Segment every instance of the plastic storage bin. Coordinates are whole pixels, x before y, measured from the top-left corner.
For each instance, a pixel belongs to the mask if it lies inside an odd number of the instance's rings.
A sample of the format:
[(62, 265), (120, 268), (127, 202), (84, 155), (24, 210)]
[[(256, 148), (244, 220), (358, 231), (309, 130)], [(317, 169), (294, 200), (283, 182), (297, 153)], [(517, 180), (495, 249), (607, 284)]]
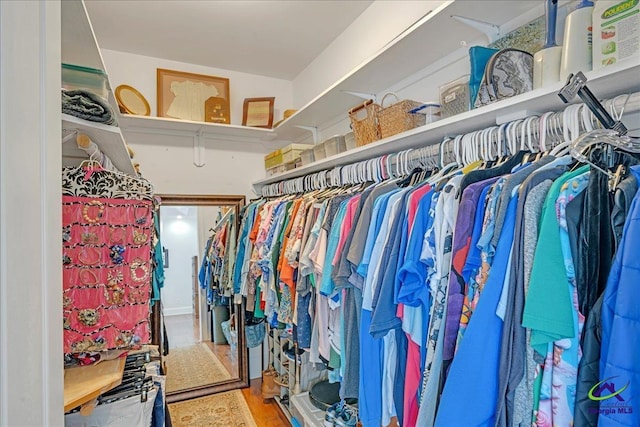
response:
[(424, 114), (426, 118), (426, 123), (432, 123), (436, 121), (441, 119), (441, 105), (437, 103), (433, 102), (429, 102), (420, 107), (420, 110), (417, 112)]
[(470, 99), (469, 74), (440, 86), (440, 101), (442, 117), (450, 117), (470, 110)]
[(301, 163), (303, 166), (314, 162), (315, 160), (314, 154), (314, 150), (313, 149), (309, 149), (304, 151), (300, 153)]
[(353, 131), (349, 132), (344, 135), (345, 146), (347, 151), (350, 150), (355, 149), (357, 146), (354, 133)]
[(296, 162), (300, 158), (301, 152), (307, 149), (310, 145), (302, 144), (291, 144), (280, 149), (274, 151), (265, 156), (265, 169), (270, 169), (287, 163)]
[(62, 64), (62, 88), (69, 90), (83, 89), (91, 92), (105, 99), (108, 97), (108, 89), (107, 76), (103, 71), (95, 69), (69, 64)]
[(324, 143), (318, 143), (320, 144), (316, 144), (313, 148), (313, 152), (315, 160), (316, 161), (321, 160), (327, 157), (327, 156)]
[(341, 135), (336, 135), (329, 139), (324, 142), (325, 153), (327, 157), (333, 156), (346, 151), (346, 147), (344, 137)]

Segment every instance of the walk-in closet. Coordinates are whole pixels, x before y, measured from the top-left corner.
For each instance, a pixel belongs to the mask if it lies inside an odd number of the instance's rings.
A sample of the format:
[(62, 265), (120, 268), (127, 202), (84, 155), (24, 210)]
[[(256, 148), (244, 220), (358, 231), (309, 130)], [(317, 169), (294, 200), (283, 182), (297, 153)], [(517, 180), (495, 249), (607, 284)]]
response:
[(122, 0), (0, 1), (0, 427), (640, 427), (640, 306), (637, 243), (640, 236), (640, 10), (639, 0)]

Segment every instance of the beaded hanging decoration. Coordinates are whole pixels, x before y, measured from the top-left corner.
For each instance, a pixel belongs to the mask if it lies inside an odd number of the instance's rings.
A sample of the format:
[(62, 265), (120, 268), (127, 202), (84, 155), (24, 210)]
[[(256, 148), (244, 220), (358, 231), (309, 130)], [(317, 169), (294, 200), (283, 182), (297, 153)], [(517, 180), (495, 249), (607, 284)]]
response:
[(150, 328), (151, 266), (152, 202), (147, 200), (119, 199), (103, 199), (68, 196), (63, 196), (63, 262), (65, 266), (63, 277), (63, 302), (64, 352), (69, 353), (110, 350), (150, 342)]

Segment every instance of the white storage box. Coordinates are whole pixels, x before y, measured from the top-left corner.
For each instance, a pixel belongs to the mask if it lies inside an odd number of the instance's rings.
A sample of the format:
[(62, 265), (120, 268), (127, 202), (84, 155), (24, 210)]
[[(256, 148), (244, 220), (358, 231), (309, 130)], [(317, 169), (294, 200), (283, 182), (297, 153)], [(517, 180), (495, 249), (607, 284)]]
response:
[(297, 161), (300, 157), (301, 152), (310, 147), (309, 145), (303, 144), (291, 144), (280, 149), (274, 151), (270, 153), (265, 156), (265, 169), (271, 169), (284, 164), (293, 162)]
[(327, 157), (324, 143), (318, 143), (320, 144), (316, 144), (313, 148), (314, 157), (315, 161), (321, 160)]
[(300, 154), (301, 161), (301, 165), (306, 165), (315, 162), (314, 151), (313, 149), (309, 149), (304, 151)]
[(344, 135), (344, 139), (347, 152), (349, 150), (355, 149), (357, 147), (354, 133), (353, 134), (353, 131), (349, 132)]
[(341, 135), (337, 135), (324, 141), (325, 153), (327, 157), (333, 156), (346, 151), (346, 147), (344, 137)]

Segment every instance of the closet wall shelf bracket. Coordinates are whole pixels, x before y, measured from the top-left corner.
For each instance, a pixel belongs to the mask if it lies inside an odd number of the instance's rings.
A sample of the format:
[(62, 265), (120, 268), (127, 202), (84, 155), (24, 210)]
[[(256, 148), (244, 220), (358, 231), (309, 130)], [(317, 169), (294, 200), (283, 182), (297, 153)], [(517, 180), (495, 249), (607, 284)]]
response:
[(457, 15), (452, 15), (451, 18), (456, 20), (462, 23), (483, 33), (488, 39), (489, 43), (492, 43), (501, 37), (500, 26), (482, 21)]
[(206, 165), (205, 156), (205, 148), (202, 141), (203, 137), (203, 130), (199, 129), (193, 136), (193, 162), (196, 167), (202, 167)]
[(362, 99), (367, 100), (371, 99), (375, 101), (377, 100), (377, 99), (376, 95), (372, 93), (360, 92), (355, 91), (343, 90), (342, 92), (358, 97)]
[(75, 139), (73, 137), (67, 138), (70, 134), (74, 136), (78, 133), (86, 134), (112, 162), (115, 167), (120, 171), (133, 176), (137, 176), (130, 157), (120, 128), (115, 126), (106, 125), (85, 120), (66, 114), (62, 114), (62, 127), (63, 133), (62, 137), (63, 145), (62, 143), (63, 166), (77, 166), (79, 163), (78, 159), (87, 159), (88, 157), (86, 153), (78, 148), (76, 143), (69, 143)]
[(311, 132), (314, 144), (318, 144), (320, 141), (319, 135), (317, 127), (313, 126), (309, 126), (297, 125), (295, 127)]

